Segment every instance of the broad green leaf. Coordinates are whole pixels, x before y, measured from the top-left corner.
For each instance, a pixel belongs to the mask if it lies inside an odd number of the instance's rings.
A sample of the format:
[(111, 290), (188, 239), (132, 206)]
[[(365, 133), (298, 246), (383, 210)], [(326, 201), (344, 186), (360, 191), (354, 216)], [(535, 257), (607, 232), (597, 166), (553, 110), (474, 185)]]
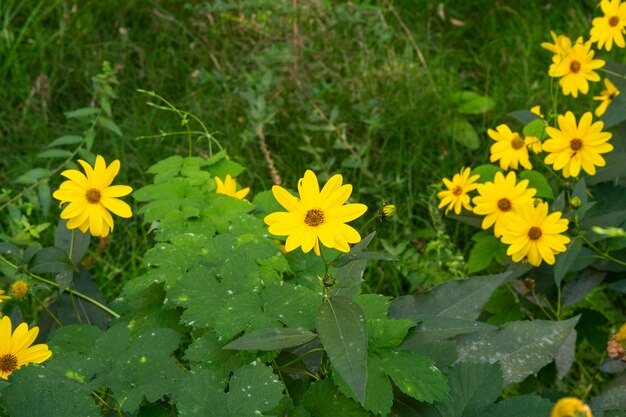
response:
[(96, 340), (102, 335), (103, 331), (94, 325), (68, 325), (57, 329), (51, 334), (49, 344), (50, 349), (54, 352), (74, 352), (84, 354), (90, 353)]
[(490, 164), (484, 164), (476, 167), (472, 169), (470, 174), (471, 176), (476, 175), (480, 175), (476, 183), (484, 183), (493, 181), (497, 172), (502, 172), (498, 165)]
[(72, 152), (67, 150), (61, 149), (49, 149), (39, 153), (37, 156), (39, 158), (68, 158), (72, 156), (73, 154)]
[(563, 380), (570, 370), (574, 362), (576, 350), (577, 333), (576, 329), (572, 330), (567, 338), (559, 350), (555, 358), (555, 363), (557, 370), (557, 376), (559, 380)]
[(349, 299), (341, 297), (329, 299), (323, 303), (318, 313), (316, 321), (318, 336), (333, 366), (345, 381), (361, 404), (365, 402), (365, 397), (367, 378), (367, 349), (368, 339), (364, 313), (360, 307)]
[(259, 362), (253, 362), (251, 364), (235, 370), (229, 384), (229, 390), (226, 400), (229, 416), (233, 417), (258, 415), (258, 411), (268, 411), (275, 407), (280, 401), (283, 396), (283, 386), (271, 368)]
[(304, 394), (301, 404), (316, 417), (368, 417), (371, 415), (364, 410), (358, 403), (346, 397), (338, 392), (337, 388), (329, 378), (312, 383)]
[(566, 283), (563, 288), (562, 295), (562, 302), (564, 307), (570, 306), (578, 303), (584, 300), (586, 296), (601, 284), (604, 279), (606, 274), (589, 268), (590, 269), (586, 269), (573, 280)]
[(505, 281), (510, 273), (506, 272), (502, 274), (470, 278), (465, 280), (446, 282), (437, 286), (429, 293), (412, 296), (402, 296), (393, 300), (389, 312), (391, 318), (404, 318), (416, 321), (433, 316), (458, 318), (471, 320), (478, 318), (482, 307), (496, 288)]
[(471, 150), (479, 149), (480, 141), (478, 134), (472, 124), (464, 118), (456, 118), (447, 123), (446, 130), (448, 135), (462, 145)]
[(554, 279), (557, 286), (560, 286), (562, 280), (576, 262), (583, 247), (583, 239), (573, 238), (567, 246), (567, 250), (557, 256), (554, 269)]
[(241, 367), (250, 363), (255, 360), (256, 352), (236, 351), (223, 349), (224, 344), (213, 331), (207, 331), (206, 333), (194, 340), (192, 344), (186, 350), (183, 358), (193, 364), (201, 365), (203, 369), (208, 369), (215, 373), (218, 378), (226, 384), (233, 369)]
[(66, 118), (80, 118), (94, 115), (100, 112), (101, 111), (97, 108), (91, 107), (84, 107), (86, 108), (82, 108), (71, 111), (65, 113)]
[[(592, 185), (608, 181), (612, 181), (619, 177), (624, 177), (626, 174), (626, 152), (616, 152), (614, 151), (604, 155), (600, 155), (606, 160), (606, 166), (598, 168), (596, 174), (587, 178), (587, 184)], [(624, 96), (626, 99), (626, 94), (620, 94), (620, 96)], [(626, 114), (622, 109), (620, 112)]]
[(416, 400), (431, 403), (442, 400), (448, 396), (449, 388), (445, 377), (434, 365), (432, 361), (414, 352), (407, 352), (385, 351), (383, 358), (382, 365), (385, 372), (390, 376), (394, 383), (403, 392)]
[(609, 389), (601, 395), (591, 399), (590, 406), (594, 416), (602, 417), (605, 412), (612, 410), (626, 411), (626, 385), (619, 385)]
[(538, 191), (534, 196), (541, 198), (554, 199), (554, 195), (553, 191), (544, 175), (537, 171), (531, 170), (525, 170), (520, 172), (518, 176), (520, 180), (529, 180), (528, 188), (533, 188)]
[(463, 91), (452, 94), (452, 99), (458, 106), (457, 111), (462, 114), (482, 114), (492, 110), (495, 106), (495, 101), (490, 97), (481, 95), (471, 91)]
[(75, 144), (79, 143), (83, 141), (83, 137), (78, 135), (66, 135), (58, 138), (51, 142), (48, 146), (49, 147), (61, 146), (71, 144)]
[(470, 414), (466, 417), (526, 417), (549, 416), (552, 409), (552, 404), (549, 400), (536, 395), (523, 395), (502, 400), (497, 403), (490, 406), (485, 410), (475, 414)]
[(357, 260), (376, 260), (393, 261), (397, 259), (389, 254), (383, 252), (365, 251), (360, 251), (352, 252), (352, 251), (340, 257), (333, 265), (338, 268), (342, 268), (341, 267)]
[(122, 137), (122, 132), (115, 122), (109, 118), (105, 116), (99, 116), (97, 120), (97, 123), (101, 126), (110, 131), (118, 136)]
[(75, 269), (74, 265), (65, 251), (55, 247), (50, 247), (42, 249), (36, 253), (30, 263), (29, 271), (36, 274), (43, 273), (58, 273), (67, 270)]
[(350, 252), (341, 256), (338, 260), (340, 260), (345, 256), (352, 254), (353, 258), (348, 262), (339, 267), (335, 273), (336, 283), (331, 289), (331, 295), (336, 296), (341, 296), (351, 298), (360, 292), (361, 285), (363, 281), (363, 274), (367, 263), (367, 259), (354, 258), (354, 254), (359, 253), (363, 253), (377, 232), (372, 232), (351, 248)]
[(369, 345), (373, 348), (392, 348), (398, 346), (405, 338), (409, 329), (415, 325), (415, 322), (408, 320), (398, 320), (386, 318), (390, 303), (390, 298), (379, 294), (362, 294), (355, 297), (354, 300), (362, 309), (365, 315), (367, 322)]
[(19, 248), (15, 245), (11, 243), (5, 242), (0, 242), (0, 254), (5, 255), (11, 259), (14, 260), (20, 260), (21, 258), (21, 252)]
[(178, 416), (183, 417), (229, 417), (224, 390), (224, 385), (214, 373), (208, 370), (196, 367), (187, 373), (179, 386), (175, 400)]
[(546, 136), (545, 132), (545, 128), (547, 124), (543, 119), (537, 118), (524, 126), (523, 131), (523, 136), (533, 136), (543, 140)]
[(224, 346), (224, 349), (253, 350), (277, 350), (300, 345), (307, 343), (315, 338), (316, 334), (304, 328), (270, 328), (254, 331), (246, 334)]
[(434, 361), (436, 365), (439, 369), (444, 369), (450, 366), (457, 361), (458, 357), (456, 349), (456, 341), (448, 340), (443, 340), (435, 343), (417, 344), (406, 345), (402, 344), (398, 350), (405, 351), (415, 352)]
[(523, 321), (510, 323), (497, 331), (476, 333), (465, 335), (458, 342), (459, 362), (499, 363), (503, 371), (505, 384), (509, 385), (521, 381), (529, 375), (538, 371), (553, 360), (578, 321), (579, 316), (571, 319), (557, 322), (538, 320), (527, 322)]
[(20, 184), (33, 184), (41, 179), (47, 177), (52, 173), (48, 170), (43, 168), (35, 168), (26, 172), (25, 174), (21, 175), (14, 180), (15, 183)]
[(509, 322), (521, 320), (527, 317), (527, 313), (522, 310), (522, 304), (519, 299), (514, 290), (507, 285), (503, 285), (495, 290), (488, 302), (483, 307), (483, 311), (491, 314), (486, 321), (488, 324), (499, 326), (503, 325)]
[(506, 246), (490, 232), (485, 233), (479, 232), (481, 234), (479, 238), (475, 235), (472, 239), (476, 241), (476, 243), (471, 250), (469, 259), (467, 264), (468, 270), (471, 273), (477, 272), (487, 268), (494, 259), (499, 262), (506, 258)]
[(447, 317), (429, 317), (422, 320), (414, 329), (410, 330), (403, 344), (403, 348), (408, 349), (417, 344), (429, 343), (433, 343), (463, 334), (488, 331), (492, 331), (496, 329), (495, 327), (486, 323), (476, 321)]
[(499, 364), (463, 363), (458, 363), (448, 370), (447, 375), (450, 386), (450, 397), (436, 406), (443, 417), (478, 416), (483, 410), (497, 399), (503, 387), (503, 376)]

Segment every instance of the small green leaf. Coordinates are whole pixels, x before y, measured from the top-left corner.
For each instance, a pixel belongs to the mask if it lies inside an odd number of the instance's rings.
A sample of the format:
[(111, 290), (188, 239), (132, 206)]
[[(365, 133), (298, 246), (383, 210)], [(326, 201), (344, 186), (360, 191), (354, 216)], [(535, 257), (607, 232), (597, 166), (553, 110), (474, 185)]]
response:
[(524, 126), (523, 131), (523, 136), (533, 136), (538, 138), (542, 141), (546, 136), (545, 131), (546, 123), (543, 119), (537, 118)]
[[(337, 296), (352, 297), (359, 293), (363, 280), (363, 276), (367, 261), (366, 259), (354, 258), (338, 268), (335, 274), (336, 281), (335, 285), (331, 288), (331, 296)], [(364, 252), (369, 244), (375, 236), (376, 232), (372, 232), (358, 243), (353, 246), (348, 254), (354, 254)]]
[(572, 267), (577, 260), (580, 253), (583, 247), (583, 239), (574, 238), (567, 246), (567, 250), (557, 256), (554, 269), (554, 279), (557, 286), (560, 286), (562, 280)]
[(58, 273), (67, 270), (71, 270), (75, 268), (72, 262), (65, 251), (55, 247), (50, 247), (42, 249), (36, 253), (30, 263), (29, 271), (33, 273)]
[(224, 349), (253, 350), (267, 350), (265, 351), (277, 350), (300, 345), (307, 343), (315, 338), (316, 334), (304, 328), (270, 328), (268, 329), (263, 329), (247, 333), (246, 334), (224, 346)]
[(80, 143), (83, 141), (83, 137), (78, 135), (66, 135), (58, 138), (51, 142), (48, 146), (49, 147), (61, 146), (71, 144), (75, 144)]
[(445, 377), (434, 365), (432, 361), (414, 352), (407, 352), (385, 351), (383, 358), (382, 366), (384, 370), (391, 378), (397, 387), (406, 394), (419, 401), (431, 403), (445, 399), (447, 396), (449, 388)]
[(20, 184), (33, 184), (41, 179), (46, 177), (51, 174), (49, 170), (42, 168), (34, 168), (25, 173), (26, 174), (21, 175), (14, 180), (15, 183)]
[(367, 349), (368, 339), (364, 313), (360, 307), (348, 298), (337, 297), (328, 300), (322, 304), (317, 316), (317, 326), (318, 336), (334, 368), (346, 382), (360, 403), (364, 404), (367, 379)]
[(495, 106), (495, 101), (490, 97), (481, 95), (471, 91), (463, 91), (452, 94), (452, 100), (458, 104), (458, 112), (462, 114), (482, 114), (492, 110)]
[(519, 180), (529, 180), (528, 188), (533, 188), (537, 190), (535, 197), (543, 198), (554, 199), (554, 195), (553, 191), (544, 175), (537, 171), (528, 170), (524, 170), (519, 173)]
[(447, 134), (452, 138), (453, 138), (462, 145), (471, 150), (475, 150), (479, 148), (480, 144), (480, 140), (478, 134), (472, 124), (466, 120), (461, 118), (457, 118), (449, 122), (446, 126)]
[(324, 379), (312, 383), (304, 394), (302, 401), (302, 405), (316, 417), (369, 417), (370, 413), (366, 412), (358, 403), (346, 397), (338, 392), (337, 388), (330, 379)]
[(42, 152), (37, 155), (38, 158), (47, 158), (51, 159), (56, 158), (68, 158), (72, 156), (73, 154), (72, 152), (67, 150), (61, 149), (49, 149)]
[(471, 250), (469, 259), (467, 264), (468, 270), (471, 273), (477, 272), (487, 268), (491, 264), (492, 260), (501, 261), (502, 259), (506, 259), (506, 246), (490, 232), (486, 234), (482, 234), (479, 239), (476, 239), (476, 243)]
[(501, 171), (499, 166), (491, 164), (484, 164), (473, 168), (470, 175), (479, 175), (479, 180), (478, 178), (477, 183), (493, 182), (496, 173)]
[(98, 113), (101, 111), (97, 108), (89, 107), (85, 107), (68, 112), (64, 113), (67, 118), (80, 118), (90, 116)]
[(112, 132), (118, 136), (122, 137), (122, 132), (115, 122), (107, 117), (103, 116), (99, 116), (97, 121), (99, 125)]

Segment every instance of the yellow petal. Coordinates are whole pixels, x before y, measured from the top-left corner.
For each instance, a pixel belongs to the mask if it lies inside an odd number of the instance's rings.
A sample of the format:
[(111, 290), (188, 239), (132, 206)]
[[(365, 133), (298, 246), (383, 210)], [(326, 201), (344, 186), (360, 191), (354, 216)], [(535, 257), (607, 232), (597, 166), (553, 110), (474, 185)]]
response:
[(102, 196), (101, 203), (104, 207), (112, 212), (117, 215), (124, 218), (130, 218), (132, 215), (132, 211), (129, 205), (121, 200), (115, 198), (103, 197)]
[(300, 213), (304, 215), (305, 211), (300, 201), (283, 188), (279, 186), (272, 186), (272, 192), (279, 204), (284, 207), (287, 211), (295, 213)]
[(367, 206), (363, 204), (358, 203), (354, 203), (333, 208), (327, 211), (327, 215), (328, 221), (338, 222), (342, 223), (346, 223), (351, 221), (359, 217), (364, 214), (367, 210)]
[(88, 187), (87, 183), (87, 179), (85, 175), (81, 172), (80, 171), (71, 169), (72, 170), (66, 170), (61, 173), (61, 175), (69, 179), (78, 185), (83, 188), (87, 188)]
[(129, 186), (123, 185), (115, 185), (117, 186), (112, 186), (108, 187), (103, 190), (102, 191), (102, 196), (109, 197), (121, 197), (127, 195), (131, 193), (133, 189)]
[(4, 316), (0, 321), (0, 355), (4, 355), (10, 352), (11, 342), (12, 324), (10, 319), (8, 316)]
[(298, 185), (298, 189), (301, 201), (304, 207), (308, 209), (317, 207), (319, 204), (318, 200), (320, 194), (318, 181), (316, 176), (311, 170), (307, 170), (305, 173), (303, 178), (299, 180)]
[(103, 175), (102, 183), (101, 183), (103, 188), (108, 187), (113, 181), (119, 172), (120, 168), (120, 161), (118, 160), (114, 160), (106, 169)]

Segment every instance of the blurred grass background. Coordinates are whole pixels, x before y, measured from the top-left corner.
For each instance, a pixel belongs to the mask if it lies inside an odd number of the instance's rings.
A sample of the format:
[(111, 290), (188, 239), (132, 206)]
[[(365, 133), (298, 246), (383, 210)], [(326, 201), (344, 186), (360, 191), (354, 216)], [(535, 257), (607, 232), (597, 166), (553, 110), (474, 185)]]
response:
[[(256, 192), (269, 189), (272, 183), (258, 140), (262, 133), (285, 186), (293, 187), (308, 167), (325, 179), (339, 171), (355, 190), (353, 199), (369, 204), (371, 216), (383, 201), (393, 201), (399, 209), (393, 221), (378, 225), (378, 244), (402, 260), (370, 270), (367, 282), (370, 290), (396, 295), (462, 275), (471, 231), (458, 222), (446, 222), (436, 208), (435, 185), (464, 167), (487, 162), (489, 141), (486, 129), (506, 120), (508, 112), (548, 103), (550, 54), (539, 47), (541, 42), (550, 40), (550, 30), (575, 37), (586, 34), (596, 7), (593, 1), (511, 1), (477, 0), (470, 1), (380, 0), (345, 2), (314, 0), (121, 1), (3, 0), (0, 6), (0, 204), (21, 191), (14, 179), (31, 168), (53, 163), (35, 157), (56, 137), (83, 131), (77, 123), (64, 117), (64, 112), (91, 105), (91, 77), (101, 71), (103, 61), (109, 61), (118, 73), (117, 99), (113, 104), (114, 119), (123, 132), (122, 139), (100, 129), (93, 149), (108, 160), (121, 159), (123, 169), (117, 181), (138, 188), (150, 180), (146, 168), (168, 155), (188, 153), (187, 140), (173, 138), (136, 140), (137, 136), (180, 130), (179, 118), (150, 108), (137, 89), (152, 90), (203, 120), (234, 159), (248, 168), (238, 181)], [(141, 273), (141, 257), (151, 240), (139, 220), (118, 221), (111, 241), (103, 252), (93, 248), (94, 274), (108, 299), (115, 297), (125, 280)], [(476, 150), (469, 149), (449, 134), (448, 124), (458, 115), (451, 96), (465, 89), (494, 98), (497, 107), (488, 113), (467, 117), (482, 141)], [(48, 217), (34, 209), (28, 214), (32, 224), (55, 222), (59, 211), (54, 204)], [(194, 143), (194, 155), (207, 156), (207, 142)], [(38, 196), (26, 193), (20, 211)], [(12, 216), (3, 216), (0, 226), (7, 230)], [(49, 180), (53, 190), (61, 183), (60, 175)], [(42, 233), (52, 241), (52, 225)]]

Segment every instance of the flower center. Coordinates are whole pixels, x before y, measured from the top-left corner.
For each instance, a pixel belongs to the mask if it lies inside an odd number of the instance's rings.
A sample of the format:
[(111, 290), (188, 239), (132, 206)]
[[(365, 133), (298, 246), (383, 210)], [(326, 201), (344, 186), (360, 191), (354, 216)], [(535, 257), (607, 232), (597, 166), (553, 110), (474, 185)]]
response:
[(574, 73), (578, 73), (580, 71), (581, 67), (580, 61), (572, 60), (570, 64), (570, 71)]
[(608, 22), (611, 27), (615, 27), (619, 24), (620, 20), (619, 16), (612, 16), (609, 20)]
[(583, 145), (583, 144), (582, 140), (578, 138), (575, 138), (570, 141), (570, 148), (575, 151), (577, 151), (581, 149)]
[(28, 292), (28, 285), (25, 281), (18, 280), (13, 283), (11, 288), (12, 290), (12, 295), (16, 298), (20, 298), (25, 296)]
[(511, 145), (514, 150), (518, 150), (524, 147), (525, 146), (524, 142), (516, 132), (511, 141)]
[(95, 204), (99, 203), (101, 198), (101, 194), (100, 190), (93, 188), (90, 189), (86, 191), (86, 198), (89, 203), (91, 204)]
[(0, 357), (0, 371), (4, 372), (5, 373), (9, 373), (17, 369), (18, 361), (17, 357), (14, 355), (9, 353), (4, 355)]
[(542, 236), (542, 232), (540, 228), (535, 226), (534, 226), (530, 228), (528, 232), (528, 237), (532, 240), (537, 240)]
[(456, 187), (452, 190), (452, 194), (456, 196), (457, 196), (461, 195), (463, 190), (462, 187), (458, 186), (454, 186)]
[(309, 226), (314, 227), (318, 226), (324, 222), (325, 218), (324, 213), (322, 210), (318, 209), (313, 209), (306, 212), (304, 223)]
[(509, 211), (512, 207), (510, 200), (506, 198), (503, 198), (499, 200), (497, 204), (498, 208), (502, 211)]

